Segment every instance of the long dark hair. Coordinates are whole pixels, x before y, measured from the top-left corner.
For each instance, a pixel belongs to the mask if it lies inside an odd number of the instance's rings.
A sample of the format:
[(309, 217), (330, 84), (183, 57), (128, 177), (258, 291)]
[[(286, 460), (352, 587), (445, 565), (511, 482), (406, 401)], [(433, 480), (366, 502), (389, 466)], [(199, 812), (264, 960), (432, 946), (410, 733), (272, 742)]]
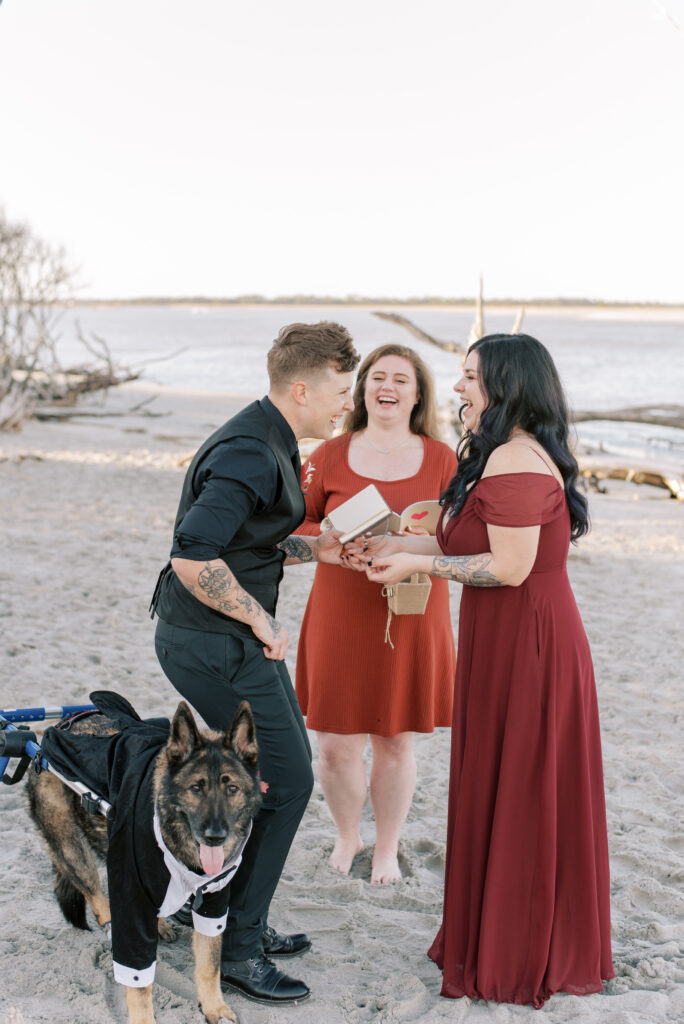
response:
[(368, 423), (368, 414), (365, 404), (365, 392), (366, 380), (374, 365), (384, 356), (397, 356), (405, 359), (413, 365), (416, 376), (418, 397), (410, 417), (409, 427), (412, 433), (439, 439), (440, 435), (438, 424), (435, 391), (432, 373), (418, 354), (409, 347), (393, 343), (389, 343), (374, 349), (363, 361), (359, 369), (353, 396), (354, 410), (345, 417), (343, 432), (357, 432), (366, 428)]
[(451, 514), (457, 514), (464, 505), (469, 490), (481, 477), (486, 463), (493, 450), (508, 441), (514, 428), (518, 427), (535, 437), (561, 471), (570, 515), (572, 541), (588, 532), (589, 522), (586, 497), (577, 490), (578, 466), (569, 446), (569, 417), (567, 403), (557, 371), (549, 352), (539, 341), (528, 335), (491, 334), (481, 338), (470, 347), (469, 352), (477, 351), (479, 359), (479, 382), (486, 402), (476, 432), (466, 431), (460, 441), (457, 450), (459, 461), (457, 473), (441, 497), (442, 504), (449, 506)]

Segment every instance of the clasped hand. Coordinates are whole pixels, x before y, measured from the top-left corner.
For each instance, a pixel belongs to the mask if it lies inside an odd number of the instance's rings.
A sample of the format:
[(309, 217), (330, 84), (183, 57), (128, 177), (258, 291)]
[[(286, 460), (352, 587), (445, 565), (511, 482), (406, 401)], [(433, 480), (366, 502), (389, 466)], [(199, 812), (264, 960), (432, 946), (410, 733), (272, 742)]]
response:
[(400, 537), (391, 534), (379, 536), (367, 534), (358, 537), (344, 546), (341, 563), (347, 567), (357, 571), (366, 572), (369, 564), (381, 557), (401, 551)]

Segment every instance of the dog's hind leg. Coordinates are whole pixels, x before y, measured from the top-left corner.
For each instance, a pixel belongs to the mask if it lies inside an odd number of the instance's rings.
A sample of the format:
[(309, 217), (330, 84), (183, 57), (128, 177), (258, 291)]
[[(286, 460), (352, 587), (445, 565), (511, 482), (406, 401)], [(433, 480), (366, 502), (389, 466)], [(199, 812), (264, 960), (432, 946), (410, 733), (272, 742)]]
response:
[(85, 899), (90, 903), (99, 925), (103, 927), (110, 921), (109, 902), (101, 889), (95, 853), (77, 815), (71, 792), (55, 777), (43, 773), (29, 784), (28, 790), (31, 813), (47, 845), (53, 864), (55, 896), (66, 919), (77, 928), (88, 930), (85, 912)]
[(194, 930), (193, 935), (193, 949), (195, 961), (195, 980), (200, 1008), (209, 1024), (218, 1024), (222, 1021), (231, 1022), (237, 1021), (237, 1017), (225, 1002), (220, 984), (220, 976), (221, 936), (205, 936)]
[(129, 1020), (129, 1024), (155, 1024), (152, 999), (152, 984), (144, 987), (126, 987), (126, 1000)]

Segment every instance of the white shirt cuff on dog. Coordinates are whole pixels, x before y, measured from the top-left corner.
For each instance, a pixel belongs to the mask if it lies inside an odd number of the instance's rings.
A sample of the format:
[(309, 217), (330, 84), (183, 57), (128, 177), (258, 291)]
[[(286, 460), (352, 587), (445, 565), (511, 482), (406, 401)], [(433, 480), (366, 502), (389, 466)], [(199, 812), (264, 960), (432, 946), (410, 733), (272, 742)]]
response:
[(193, 925), (195, 930), (199, 933), (203, 935), (212, 937), (223, 933), (226, 929), (227, 915), (227, 911), (221, 918), (212, 918), (204, 917), (192, 910)]
[(155, 974), (156, 964), (156, 960), (147, 968), (140, 970), (125, 966), (113, 961), (114, 979), (119, 983), (131, 987), (145, 987), (153, 983)]

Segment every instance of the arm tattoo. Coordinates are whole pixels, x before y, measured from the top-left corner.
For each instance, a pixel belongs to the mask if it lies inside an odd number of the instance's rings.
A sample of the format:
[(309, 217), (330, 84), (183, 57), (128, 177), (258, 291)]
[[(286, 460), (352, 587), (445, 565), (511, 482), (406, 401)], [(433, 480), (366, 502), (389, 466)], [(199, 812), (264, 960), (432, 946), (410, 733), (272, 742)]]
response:
[(505, 585), (498, 577), (487, 569), (493, 559), (490, 553), (470, 556), (435, 556), (430, 574), (439, 577), (454, 580), (463, 584), (478, 587), (497, 587)]
[(274, 639), (282, 630), (282, 625), (272, 616), (268, 613), (264, 612), (265, 616), (271, 627), (273, 633)]
[(208, 564), (198, 572), (198, 582), (200, 587), (208, 598), (213, 601), (218, 601), (225, 596), (230, 587), (230, 582), (227, 568), (212, 567)]
[[(228, 568), (213, 566), (209, 563), (198, 572), (198, 585), (210, 605), (229, 617), (234, 617), (234, 613), (241, 609), (249, 616), (261, 608), (258, 604), (237, 582)], [(188, 588), (193, 592), (194, 588), (191, 584)]]
[(301, 562), (308, 562), (315, 561), (315, 549), (303, 537), (291, 536), (278, 543), (277, 547), (284, 552), (287, 559), (292, 559)]

